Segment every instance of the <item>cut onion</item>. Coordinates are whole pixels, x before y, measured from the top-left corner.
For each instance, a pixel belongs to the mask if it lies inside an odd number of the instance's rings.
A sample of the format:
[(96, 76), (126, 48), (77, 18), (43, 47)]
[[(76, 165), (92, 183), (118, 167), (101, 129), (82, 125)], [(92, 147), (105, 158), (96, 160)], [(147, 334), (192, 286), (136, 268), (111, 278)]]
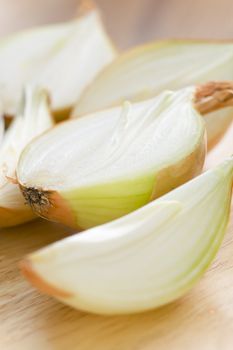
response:
[(40, 290), (55, 297), (61, 301), (78, 309), (101, 314), (116, 314), (141, 312), (167, 304), (179, 298), (189, 291), (204, 273), (216, 254), (223, 238), (229, 218), (233, 178), (233, 157), (217, 167), (198, 177), (138, 210), (120, 219), (59, 241), (28, 256), (21, 265), (24, 275)]
[(115, 49), (109, 39), (104, 29), (98, 12), (96, 8), (92, 8), (74, 21), (64, 23), (51, 25), (44, 27), (36, 28), (5, 38), (0, 41), (0, 91), (4, 114), (12, 116), (16, 114), (24, 85), (28, 83), (37, 85), (48, 90), (51, 96), (52, 108), (58, 118), (62, 118), (67, 115), (73, 105), (85, 88), (92, 80), (100, 70), (116, 56)]
[(20, 111), (4, 135), (3, 140), (0, 146), (0, 227), (12, 226), (23, 223), (27, 221), (32, 220), (35, 216), (31, 210), (30, 206), (26, 205), (25, 200), (22, 195), (18, 186), (15, 172), (18, 159), (23, 148), (36, 136), (48, 129), (54, 124), (50, 112), (47, 93), (40, 89), (28, 86), (25, 90)]
[[(107, 66), (96, 78), (84, 92), (78, 101), (72, 115), (76, 117), (108, 107), (121, 104), (124, 100), (139, 101), (150, 98), (158, 94), (165, 89), (170, 89), (175, 90), (190, 85), (194, 85), (214, 80), (233, 80), (233, 43), (224, 41), (175, 40), (165, 40), (134, 48), (122, 54), (112, 63)], [(208, 145), (209, 149), (217, 143), (228, 128), (232, 121), (233, 117), (233, 108), (228, 108), (217, 112), (211, 113), (206, 115), (207, 125)]]
[[(26, 201), (38, 215), (53, 220), (84, 229), (110, 221), (126, 214), (144, 205), (153, 199), (180, 185), (201, 172), (205, 155), (205, 131), (203, 119), (195, 107), (195, 96), (198, 90), (194, 87), (189, 87), (176, 92), (166, 91), (154, 98), (144, 102), (132, 104), (128, 102), (124, 103), (122, 107), (117, 107), (99, 112), (79, 119), (74, 119), (57, 126), (28, 145), (22, 154), (17, 169), (17, 177)], [(203, 104), (199, 104), (199, 109), (203, 108)]]

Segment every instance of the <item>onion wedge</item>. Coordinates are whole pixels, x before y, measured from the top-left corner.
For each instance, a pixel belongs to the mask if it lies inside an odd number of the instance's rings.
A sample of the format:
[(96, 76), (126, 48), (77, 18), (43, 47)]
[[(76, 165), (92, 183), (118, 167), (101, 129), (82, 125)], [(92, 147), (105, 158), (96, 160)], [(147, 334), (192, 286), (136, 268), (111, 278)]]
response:
[(59, 125), (35, 140), (26, 147), (21, 156), (17, 169), (17, 178), (26, 201), (36, 214), (47, 219), (60, 222), (72, 227), (80, 229), (86, 229), (116, 219), (133, 211), (191, 179), (200, 173), (204, 164), (206, 146), (204, 121), (200, 113), (204, 114), (233, 104), (233, 83), (229, 82), (203, 84), (197, 87), (188, 87), (175, 92), (166, 91), (152, 99), (132, 104), (128, 102), (124, 103), (122, 107), (117, 107), (98, 112), (85, 117), (71, 120)]
[[(166, 89), (176, 90), (189, 85), (194, 85), (215, 80), (233, 80), (233, 43), (224, 41), (209, 41), (187, 40), (165, 40), (141, 46), (131, 49), (121, 55), (112, 63), (102, 70), (96, 78), (89, 86), (78, 100), (73, 112), (71, 116), (76, 117), (108, 107), (121, 104), (123, 100), (138, 101), (144, 100), (154, 96)], [(208, 148), (212, 148), (221, 138), (231, 123), (233, 118), (233, 108), (226, 108), (226, 109), (208, 114), (206, 114), (208, 142)]]
[(153, 199), (158, 197), (192, 178), (201, 172), (205, 156), (205, 131), (203, 119), (195, 107), (206, 110), (212, 99), (201, 96), (206, 90), (206, 85), (202, 88), (189, 87), (176, 92), (166, 91), (154, 98), (144, 102), (132, 104), (127, 102), (121, 107), (117, 107), (90, 115), (83, 118), (75, 119), (62, 123), (29, 144), (22, 153), (17, 169), (17, 178), (26, 201), (38, 215), (77, 228), (86, 229), (110, 221), (126, 214), (146, 204)]
[(212, 169), (142, 208), (124, 217), (112, 222), (62, 240), (30, 255), (21, 264), (23, 273), (30, 281), (34, 285), (42, 291), (55, 297), (61, 301), (78, 309), (101, 314), (116, 314), (141, 312), (167, 304), (179, 298), (189, 291), (204, 273), (216, 254), (223, 238), (229, 217), (233, 178), (233, 158), (230, 158), (216, 168)]
[(47, 93), (43, 90), (31, 87), (28, 86), (25, 90), (21, 108), (21, 110), (4, 135), (2, 144), (0, 146), (0, 227), (12, 226), (26, 222), (35, 218), (35, 214), (31, 210), (30, 206), (26, 205), (23, 197), (18, 186), (15, 172), (18, 159), (23, 148), (36, 136), (48, 129), (54, 124), (50, 113)]
[(51, 97), (52, 109), (58, 119), (67, 116), (72, 106), (86, 87), (103, 67), (115, 58), (116, 52), (104, 29), (97, 8), (91, 8), (73, 21), (31, 29), (0, 40), (0, 92), (5, 115), (12, 116), (16, 114), (24, 85), (29, 83), (44, 88), (49, 91)]

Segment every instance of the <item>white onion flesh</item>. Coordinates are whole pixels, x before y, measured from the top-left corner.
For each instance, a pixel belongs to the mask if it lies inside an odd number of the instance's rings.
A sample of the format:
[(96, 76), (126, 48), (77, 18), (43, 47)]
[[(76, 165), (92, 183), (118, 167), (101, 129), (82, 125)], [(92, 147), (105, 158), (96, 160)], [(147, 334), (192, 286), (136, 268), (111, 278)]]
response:
[(52, 100), (52, 108), (56, 111), (63, 110), (71, 107), (78, 98), (85, 88), (101, 69), (115, 57), (116, 53), (105, 32), (98, 13), (95, 9), (82, 16), (75, 20), (70, 22), (52, 25), (36, 28), (5, 38), (0, 41), (0, 92), (3, 105), (4, 113), (10, 115), (15, 115), (18, 109), (19, 101), (24, 85), (30, 83), (44, 88), (50, 92)]
[(63, 302), (76, 308), (91, 312), (103, 314), (112, 314), (129, 313), (143, 311), (166, 304), (180, 297), (188, 291), (203, 274), (216, 254), (224, 235), (229, 217), (233, 176), (233, 157), (217, 167), (198, 177), (138, 210), (122, 218), (112, 222), (62, 240), (30, 255), (23, 266), (25, 273), (37, 287), (56, 297)]

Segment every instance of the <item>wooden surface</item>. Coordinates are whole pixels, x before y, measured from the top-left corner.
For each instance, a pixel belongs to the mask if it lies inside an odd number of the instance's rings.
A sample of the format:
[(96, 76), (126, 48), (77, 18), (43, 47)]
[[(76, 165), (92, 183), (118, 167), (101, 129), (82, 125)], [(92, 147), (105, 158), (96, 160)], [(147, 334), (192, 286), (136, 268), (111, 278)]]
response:
[[(156, 350), (233, 350), (233, 219), (230, 225), (224, 242), (214, 262), (202, 280), (190, 293), (180, 300), (172, 304), (157, 310), (137, 315), (116, 317), (105, 317), (93, 315), (77, 311), (65, 306), (49, 297), (42, 295), (31, 287), (20, 274), (17, 265), (22, 256), (61, 238), (70, 233), (68, 229), (57, 225), (38, 220), (39, 221), (16, 228), (2, 230), (0, 234), (0, 350), (7, 350)], [(233, 149), (233, 126), (221, 144), (212, 151), (207, 160), (208, 167), (212, 166), (231, 154)]]
[[(231, 224), (221, 249), (211, 267), (201, 281), (188, 295), (177, 302), (157, 310), (138, 315), (117, 317), (104, 317), (92, 315), (77, 311), (65, 306), (49, 297), (40, 294), (29, 285), (20, 274), (17, 266), (22, 256), (61, 238), (70, 233), (67, 228), (41, 221), (0, 232), (0, 350), (7, 350), (158, 350), (233, 350), (233, 216), (232, 214)], [(99, 0), (109, 28), (118, 43), (123, 47), (154, 37), (175, 36), (204, 36), (231, 37), (232, 33), (232, 2), (224, 0), (220, 2), (207, 0), (186, 1), (172, 0), (168, 1), (138, 0), (130, 1), (118, 0), (118, 2)], [(62, 0), (33, 2), (39, 8), (34, 10), (29, 6), (33, 0), (0, 0), (1, 32), (7, 32), (34, 23), (41, 23), (63, 17), (69, 17), (76, 6), (76, 1), (66, 0), (70, 7), (64, 13), (60, 8)], [(233, 152), (233, 127), (224, 140), (208, 157), (206, 167), (212, 166)], [(50, 13), (43, 17), (39, 6), (50, 3)], [(58, 11), (54, 16), (54, 9)]]

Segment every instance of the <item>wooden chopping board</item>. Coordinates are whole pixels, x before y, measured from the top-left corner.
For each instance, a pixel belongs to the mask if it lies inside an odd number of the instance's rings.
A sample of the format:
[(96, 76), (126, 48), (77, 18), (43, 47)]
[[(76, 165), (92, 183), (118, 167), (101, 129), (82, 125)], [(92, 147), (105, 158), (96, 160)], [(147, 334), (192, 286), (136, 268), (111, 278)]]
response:
[[(160, 309), (141, 314), (129, 316), (107, 317), (93, 315), (74, 310), (34, 290), (20, 274), (17, 264), (24, 255), (72, 233), (66, 228), (40, 220), (33, 223), (10, 229), (0, 231), (0, 350), (7, 350), (156, 350), (233, 350), (233, 214), (227, 235), (214, 262), (201, 281), (190, 293), (180, 300)], [(233, 149), (233, 126), (222, 142), (209, 155), (206, 163), (209, 168), (231, 154)]]
[[(40, 220), (33, 223), (10, 229), (0, 230), (0, 350), (233, 350), (233, 214), (232, 216), (227, 235), (214, 262), (201, 281), (190, 293), (180, 300), (165, 307), (146, 313), (130, 316), (107, 317), (97, 316), (74, 310), (34, 290), (20, 274), (17, 264), (24, 255), (72, 233), (67, 228)], [(175, 0), (165, 2), (152, 0), (140, 1), (131, 1), (119, 0), (121, 10), (117, 15), (123, 22), (119, 29), (119, 22), (116, 17), (107, 21), (114, 23), (113, 33), (117, 39), (123, 38), (122, 47), (134, 42), (149, 39), (148, 33), (154, 33), (158, 36), (195, 36), (200, 37), (205, 27), (209, 29), (206, 36), (231, 37), (230, 17), (232, 13), (229, 8), (233, 3), (229, 0), (223, 0), (217, 9), (217, 2), (199, 0), (195, 1), (187, 0), (186, 2)], [(209, 154), (205, 167), (211, 167), (233, 152), (233, 126), (222, 142)], [(97, 1), (107, 7), (107, 12), (116, 13), (114, 5), (110, 6), (106, 0)], [(8, 1), (0, 0), (0, 5), (17, 6), (15, 1)], [(129, 22), (130, 15), (131, 31), (126, 31), (126, 26)], [(149, 11), (141, 11), (147, 2)], [(216, 25), (218, 16), (222, 17), (221, 24)], [(206, 21), (212, 22), (212, 26), (206, 26)], [(26, 0), (17, 3), (19, 8)], [(205, 17), (199, 15), (205, 11)], [(189, 26), (192, 19), (193, 26)], [(16, 22), (13, 17), (12, 23)]]

